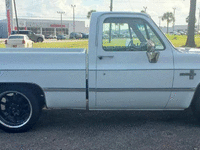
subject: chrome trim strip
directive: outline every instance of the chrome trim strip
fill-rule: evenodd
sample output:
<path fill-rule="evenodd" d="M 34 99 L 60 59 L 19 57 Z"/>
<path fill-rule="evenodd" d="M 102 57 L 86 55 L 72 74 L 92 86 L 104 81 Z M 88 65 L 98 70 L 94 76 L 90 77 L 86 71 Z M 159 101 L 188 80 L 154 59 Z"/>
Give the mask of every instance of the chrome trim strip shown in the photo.
<path fill-rule="evenodd" d="M 89 92 L 194 92 L 196 88 L 97 88 L 99 89 L 95 88 L 89 88 Z M 44 92 L 86 92 L 86 88 L 43 88 Z"/>
<path fill-rule="evenodd" d="M 177 71 L 187 71 L 192 69 L 89 69 L 89 71 L 156 71 L 154 70 L 158 71 L 163 70 L 170 71 L 174 71 L 172 70 Z M 200 69 L 194 69 L 192 70 L 199 71 L 200 71 Z"/>
<path fill-rule="evenodd" d="M 182 92 L 195 91 L 195 88 L 102 88 L 94 89 L 96 88 L 92 88 L 90 89 L 89 90 L 89 91 L 94 92 L 173 92 L 171 91 L 176 92 Z"/>
<path fill-rule="evenodd" d="M 43 88 L 44 92 L 86 92 L 86 88 Z"/>

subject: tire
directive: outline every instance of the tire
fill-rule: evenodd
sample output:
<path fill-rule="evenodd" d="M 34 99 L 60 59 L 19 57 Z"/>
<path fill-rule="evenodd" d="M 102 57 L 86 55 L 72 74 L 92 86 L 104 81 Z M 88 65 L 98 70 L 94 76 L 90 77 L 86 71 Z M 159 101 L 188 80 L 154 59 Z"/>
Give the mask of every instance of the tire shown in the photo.
<path fill-rule="evenodd" d="M 200 94 L 196 94 L 198 95 L 195 95 L 194 99 L 191 105 L 191 107 L 193 114 L 196 119 L 198 119 L 199 122 L 200 120 Z"/>
<path fill-rule="evenodd" d="M 37 41 L 38 42 L 43 42 L 43 39 L 42 38 L 38 38 Z"/>
<path fill-rule="evenodd" d="M 9 132 L 24 132 L 29 130 L 37 121 L 38 120 L 41 113 L 42 107 L 41 107 L 39 102 L 36 98 L 36 97 L 30 90 L 24 89 L 20 87 L 12 88 L 14 87 L 8 87 L 1 92 L 0 97 L 0 126 L 4 131 Z"/>

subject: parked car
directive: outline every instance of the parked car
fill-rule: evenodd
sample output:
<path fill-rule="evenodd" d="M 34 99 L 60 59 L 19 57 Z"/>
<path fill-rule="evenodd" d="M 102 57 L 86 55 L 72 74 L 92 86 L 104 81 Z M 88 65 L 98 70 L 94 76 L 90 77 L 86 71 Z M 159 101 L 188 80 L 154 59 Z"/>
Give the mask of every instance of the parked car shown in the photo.
<path fill-rule="evenodd" d="M 43 42 L 45 37 L 43 36 L 45 35 L 37 34 L 36 34 L 30 30 L 20 30 L 19 29 L 19 33 L 18 32 L 18 31 L 13 31 L 12 30 L 11 35 L 18 34 L 23 34 L 27 35 L 32 41 L 37 42 Z"/>
<path fill-rule="evenodd" d="M 89 38 L 89 34 L 87 33 L 80 33 L 82 34 L 82 38 L 87 39 Z"/>
<path fill-rule="evenodd" d="M 66 38 L 66 36 L 64 35 L 58 35 L 57 38 L 57 40 L 65 40 Z"/>
<path fill-rule="evenodd" d="M 180 35 L 186 35 L 186 32 L 184 31 L 179 31 Z"/>
<path fill-rule="evenodd" d="M 33 46 L 33 41 L 31 41 L 27 35 L 20 34 L 17 34 L 9 36 L 8 40 L 5 40 L 6 49 L 7 48 L 32 48 Z"/>
<path fill-rule="evenodd" d="M 109 37 L 109 35 L 107 34 L 103 34 L 103 39 L 108 39 Z"/>
<path fill-rule="evenodd" d="M 57 39 L 57 36 L 55 35 L 48 35 L 44 38 L 49 39 Z"/>
<path fill-rule="evenodd" d="M 72 32 L 71 34 L 70 32 L 70 37 L 68 38 L 73 39 L 81 39 L 82 38 L 82 34 L 78 32 Z"/>

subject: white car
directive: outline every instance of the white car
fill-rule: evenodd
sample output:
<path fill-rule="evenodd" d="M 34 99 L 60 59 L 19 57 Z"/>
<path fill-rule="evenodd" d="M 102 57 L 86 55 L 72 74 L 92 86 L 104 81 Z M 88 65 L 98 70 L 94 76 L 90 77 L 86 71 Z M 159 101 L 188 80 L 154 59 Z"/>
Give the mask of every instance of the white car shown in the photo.
<path fill-rule="evenodd" d="M 33 46 L 33 41 L 31 41 L 27 35 L 20 34 L 17 34 L 9 36 L 8 40 L 5 40 L 6 49 L 7 48 L 32 48 Z"/>
<path fill-rule="evenodd" d="M 57 36 L 55 35 L 51 35 L 50 34 L 49 39 L 57 39 Z"/>

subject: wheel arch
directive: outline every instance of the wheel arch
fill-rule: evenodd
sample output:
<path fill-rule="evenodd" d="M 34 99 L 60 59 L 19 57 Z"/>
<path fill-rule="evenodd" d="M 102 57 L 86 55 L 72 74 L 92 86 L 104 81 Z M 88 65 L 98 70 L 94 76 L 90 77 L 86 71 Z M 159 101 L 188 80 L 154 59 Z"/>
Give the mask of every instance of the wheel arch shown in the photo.
<path fill-rule="evenodd" d="M 23 87 L 21 88 L 27 89 L 33 92 L 33 93 L 39 101 L 40 105 L 42 108 L 46 106 L 46 100 L 44 92 L 42 88 L 38 85 L 34 83 L 14 83 L 16 82 L 4 83 L 0 82 L 0 94 L 3 90 L 4 92 L 4 88 L 6 89 L 8 87 L 13 86 L 18 88 Z"/>

